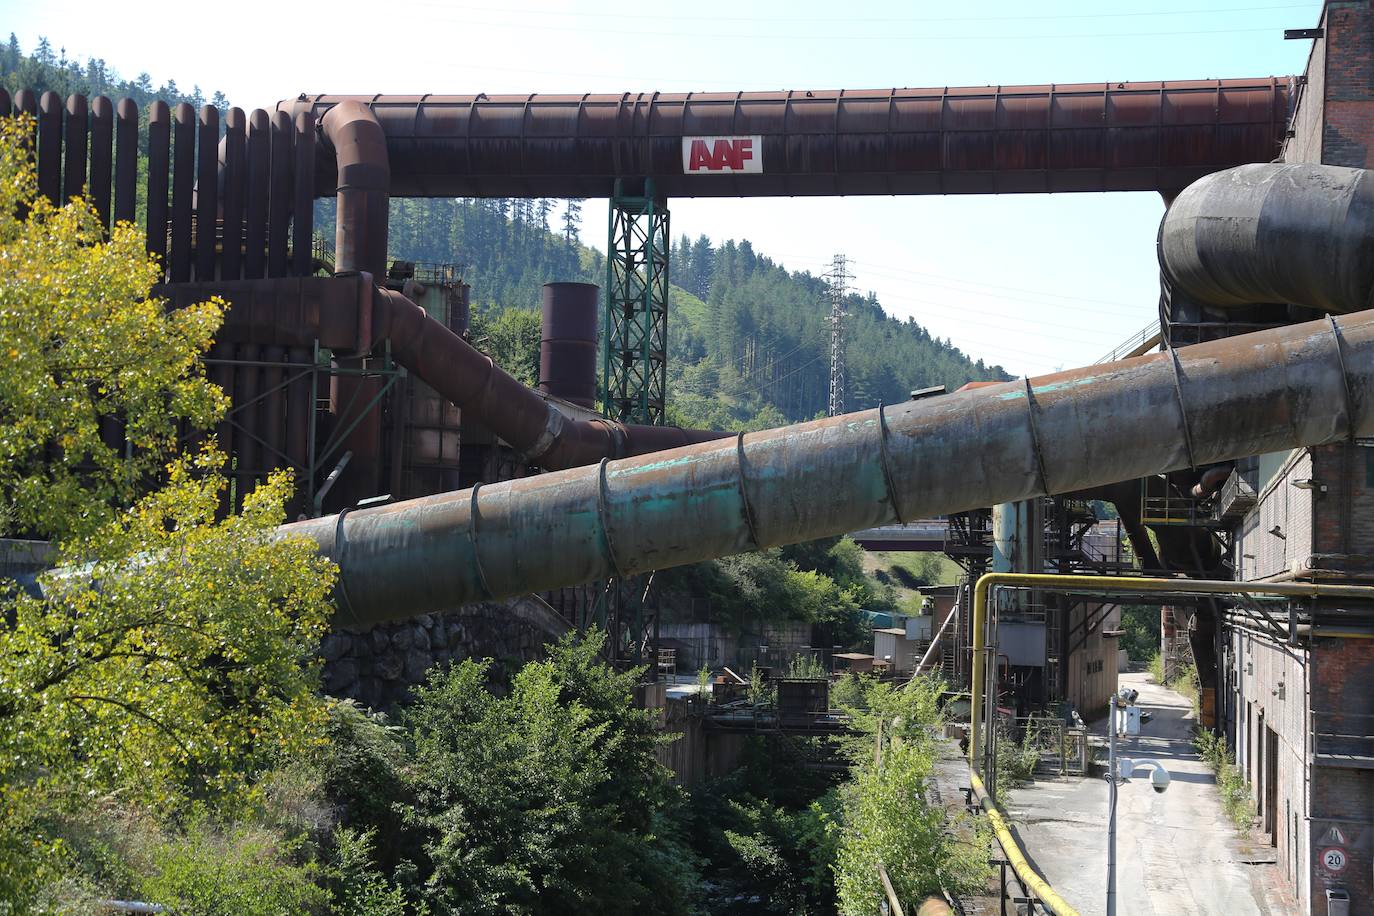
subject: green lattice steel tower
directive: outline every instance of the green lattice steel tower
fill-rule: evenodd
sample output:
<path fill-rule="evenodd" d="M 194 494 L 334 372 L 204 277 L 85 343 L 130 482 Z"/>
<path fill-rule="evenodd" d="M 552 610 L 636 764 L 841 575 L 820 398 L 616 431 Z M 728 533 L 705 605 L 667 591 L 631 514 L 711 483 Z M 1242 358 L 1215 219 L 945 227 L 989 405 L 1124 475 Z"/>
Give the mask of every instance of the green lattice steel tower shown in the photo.
<path fill-rule="evenodd" d="M 663 424 L 665 411 L 669 246 L 669 213 L 665 201 L 656 195 L 652 179 L 642 182 L 642 194 L 634 195 L 622 180 L 617 180 L 611 201 L 604 330 L 603 409 L 608 416 L 626 423 Z"/>

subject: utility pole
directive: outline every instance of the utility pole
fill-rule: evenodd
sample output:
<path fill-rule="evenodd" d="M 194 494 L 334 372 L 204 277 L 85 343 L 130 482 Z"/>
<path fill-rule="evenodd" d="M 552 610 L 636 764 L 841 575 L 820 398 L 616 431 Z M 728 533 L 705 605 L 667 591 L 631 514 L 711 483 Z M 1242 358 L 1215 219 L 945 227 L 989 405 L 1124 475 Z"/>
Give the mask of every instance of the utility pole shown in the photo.
<path fill-rule="evenodd" d="M 845 352 L 843 332 L 843 320 L 848 314 L 843 310 L 848 278 L 846 255 L 836 253 L 832 260 L 831 270 L 825 276 L 829 284 L 830 317 L 830 373 L 828 415 L 835 416 L 845 412 Z"/>

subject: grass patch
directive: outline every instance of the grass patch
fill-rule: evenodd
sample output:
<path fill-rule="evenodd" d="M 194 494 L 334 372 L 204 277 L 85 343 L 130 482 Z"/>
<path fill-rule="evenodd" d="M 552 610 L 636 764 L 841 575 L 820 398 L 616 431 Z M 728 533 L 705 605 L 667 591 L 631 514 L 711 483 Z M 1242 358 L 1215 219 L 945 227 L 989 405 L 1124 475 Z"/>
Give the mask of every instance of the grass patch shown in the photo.
<path fill-rule="evenodd" d="M 1228 747 L 1224 736 L 1217 736 L 1208 731 L 1198 730 L 1194 739 L 1194 745 L 1202 757 L 1214 771 L 1224 811 L 1241 832 L 1247 832 L 1254 824 L 1254 804 L 1249 788 L 1234 761 L 1234 756 Z"/>
<path fill-rule="evenodd" d="M 1157 653 L 1150 658 L 1148 670 L 1155 683 L 1168 687 L 1189 700 L 1195 719 L 1200 715 L 1200 704 L 1199 681 L 1196 667 L 1191 664 L 1181 667 L 1172 678 L 1166 679 L 1162 657 Z"/>

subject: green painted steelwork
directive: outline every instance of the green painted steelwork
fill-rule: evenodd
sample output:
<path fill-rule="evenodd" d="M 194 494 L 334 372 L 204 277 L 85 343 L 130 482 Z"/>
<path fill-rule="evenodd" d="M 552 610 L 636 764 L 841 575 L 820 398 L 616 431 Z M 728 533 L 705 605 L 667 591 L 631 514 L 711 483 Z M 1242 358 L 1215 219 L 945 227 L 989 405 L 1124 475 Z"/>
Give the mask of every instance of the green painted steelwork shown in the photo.
<path fill-rule="evenodd" d="M 603 325 L 603 365 L 602 398 L 604 414 L 621 422 L 662 425 L 666 417 L 666 367 L 669 272 L 669 213 L 665 201 L 656 195 L 653 180 L 644 180 L 641 194 L 628 193 L 623 180 L 617 180 L 610 205 L 605 318 Z"/>

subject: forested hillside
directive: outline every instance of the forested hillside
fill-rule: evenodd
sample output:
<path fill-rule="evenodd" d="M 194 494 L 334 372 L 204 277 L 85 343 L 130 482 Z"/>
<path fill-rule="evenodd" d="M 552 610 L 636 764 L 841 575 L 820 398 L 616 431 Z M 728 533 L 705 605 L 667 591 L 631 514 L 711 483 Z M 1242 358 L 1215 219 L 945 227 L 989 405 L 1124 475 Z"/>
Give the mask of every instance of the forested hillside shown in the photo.
<path fill-rule="evenodd" d="M 102 94 L 114 99 L 125 97 L 133 98 L 141 108 L 158 98 L 172 105 L 185 101 L 198 108 L 207 103 L 215 106 L 223 115 L 230 103 L 218 90 L 207 97 L 196 84 L 189 93 L 180 89 L 174 79 L 155 86 L 149 73 L 142 72 L 132 79 L 124 78 L 102 59 L 88 58 L 83 61 L 68 57 L 64 47 L 54 51 L 47 37 L 40 39 L 32 54 L 24 54 L 16 36 L 11 32 L 7 43 L 0 47 L 0 85 L 11 92 L 27 88 L 38 92 L 52 90 L 64 96 L 75 93 L 93 96 Z"/>
<path fill-rule="evenodd" d="M 669 327 L 670 413 L 682 424 L 723 428 L 811 418 L 827 408 L 829 377 L 827 281 L 808 272 L 793 271 L 755 251 L 748 239 L 716 245 L 704 235 L 693 241 L 684 235 L 672 244 L 670 274 L 673 285 Z M 390 245 L 393 256 L 420 261 L 457 262 L 471 284 L 479 322 L 491 327 L 506 309 L 537 309 L 540 284 L 554 279 L 605 283 L 605 255 L 577 244 L 578 204 L 544 200 L 464 199 L 435 201 L 393 200 Z M 852 294 L 847 301 L 847 409 L 857 409 L 906 399 L 913 388 L 942 384 L 953 388 L 971 380 L 1008 378 L 1000 366 L 990 366 L 931 336 L 920 324 L 889 317 L 876 297 Z M 321 202 L 316 226 L 332 226 L 332 202 Z"/>

